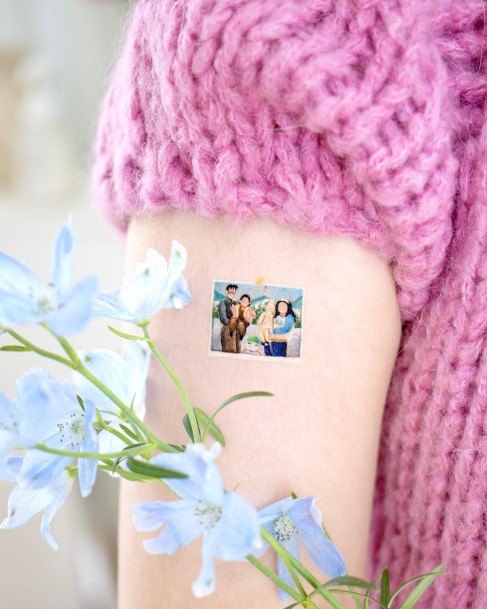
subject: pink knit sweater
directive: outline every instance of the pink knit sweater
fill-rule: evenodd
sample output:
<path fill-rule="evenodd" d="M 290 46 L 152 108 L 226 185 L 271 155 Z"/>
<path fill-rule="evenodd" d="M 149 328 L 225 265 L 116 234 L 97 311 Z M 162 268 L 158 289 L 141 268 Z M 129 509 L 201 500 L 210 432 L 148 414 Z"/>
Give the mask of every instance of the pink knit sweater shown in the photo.
<path fill-rule="evenodd" d="M 139 0 L 130 16 L 124 45 L 103 104 L 92 183 L 93 198 L 105 216 L 123 230 L 133 214 L 152 214 L 173 206 L 212 216 L 226 213 L 238 223 L 253 215 L 265 215 L 312 232 L 352 236 L 387 260 L 393 269 L 403 322 L 403 340 L 392 379 L 383 423 L 370 552 L 369 577 L 376 577 L 385 565 L 391 568 L 393 586 L 444 561 L 450 575 L 440 577 L 419 606 L 424 609 L 486 609 L 487 603 L 487 353 L 485 347 L 487 323 L 487 56 L 487 7 L 482 0 Z"/>

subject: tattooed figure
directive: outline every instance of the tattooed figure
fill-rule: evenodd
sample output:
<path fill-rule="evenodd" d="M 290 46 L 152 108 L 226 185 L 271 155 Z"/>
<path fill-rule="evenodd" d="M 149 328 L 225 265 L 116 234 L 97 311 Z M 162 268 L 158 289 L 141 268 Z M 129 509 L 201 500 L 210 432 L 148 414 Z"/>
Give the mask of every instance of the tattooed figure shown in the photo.
<path fill-rule="evenodd" d="M 266 305 L 263 313 L 262 313 L 257 321 L 257 324 L 259 327 L 261 342 L 264 345 L 268 345 L 270 341 L 270 336 L 274 325 L 275 307 L 275 300 L 269 299 Z"/>
<path fill-rule="evenodd" d="M 218 311 L 220 320 L 222 324 L 221 335 L 222 352 L 237 353 L 237 337 L 235 331 L 234 324 L 236 324 L 237 319 L 234 315 L 234 311 L 233 307 L 238 303 L 234 300 L 238 285 L 236 284 L 228 284 L 226 288 L 226 298 L 220 302 Z M 230 322 L 232 322 L 232 326 L 230 326 Z"/>

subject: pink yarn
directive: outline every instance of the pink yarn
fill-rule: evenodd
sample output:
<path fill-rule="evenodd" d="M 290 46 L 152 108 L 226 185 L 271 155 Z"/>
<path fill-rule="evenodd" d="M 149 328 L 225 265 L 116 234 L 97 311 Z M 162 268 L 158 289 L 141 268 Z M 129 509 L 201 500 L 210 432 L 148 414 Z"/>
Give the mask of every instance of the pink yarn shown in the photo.
<path fill-rule="evenodd" d="M 369 577 L 389 566 L 394 586 L 442 561 L 451 575 L 441 577 L 417 607 L 432 609 L 485 609 L 487 605 L 487 357 L 485 347 L 487 324 L 487 60 L 486 5 L 481 0 L 184 0 L 177 1 L 138 0 L 127 26 L 126 39 L 104 100 L 97 142 L 92 184 L 93 198 L 102 213 L 123 230 L 134 214 L 152 214 L 174 206 L 209 216 L 224 215 L 238 223 L 258 214 L 322 234 L 350 235 L 386 259 L 393 269 L 404 327 L 401 350 L 397 359 L 384 416 L 370 550 Z"/>

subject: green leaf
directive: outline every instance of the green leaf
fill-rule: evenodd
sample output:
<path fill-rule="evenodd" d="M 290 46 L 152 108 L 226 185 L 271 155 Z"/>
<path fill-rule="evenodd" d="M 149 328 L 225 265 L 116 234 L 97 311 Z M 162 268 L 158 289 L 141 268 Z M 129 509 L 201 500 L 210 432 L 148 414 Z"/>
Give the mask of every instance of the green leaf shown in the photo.
<path fill-rule="evenodd" d="M 183 425 L 191 441 L 194 442 L 194 438 L 188 414 L 185 414 L 182 420 L 183 424 Z"/>
<path fill-rule="evenodd" d="M 226 400 L 217 408 L 209 419 L 209 423 L 213 424 L 214 419 L 221 410 L 230 404 L 238 400 L 244 399 L 250 397 L 255 397 L 272 396 L 273 394 L 268 392 L 262 391 L 253 391 L 251 392 L 246 392 L 234 395 Z M 210 429 L 207 430 L 211 434 Z M 226 444 L 222 444 L 223 447 Z M 206 433 L 206 428 L 204 432 Z"/>
<path fill-rule="evenodd" d="M 127 340 L 142 341 L 147 342 L 149 339 L 143 336 L 139 336 L 131 334 L 126 333 L 115 328 L 109 325 L 108 324 L 108 329 L 115 334 L 120 337 Z"/>
<path fill-rule="evenodd" d="M 218 412 L 225 407 L 233 402 L 251 397 L 270 397 L 274 394 L 264 391 L 253 391 L 251 392 L 244 392 L 233 396 L 224 401 L 217 409 L 216 412 Z"/>
<path fill-rule="evenodd" d="M 380 600 L 383 604 L 387 606 L 390 600 L 390 586 L 389 573 L 387 568 L 383 570 L 381 577 L 381 591 Z"/>
<path fill-rule="evenodd" d="M 221 431 L 208 415 L 202 409 L 195 407 L 194 410 L 199 426 L 203 431 L 202 435 L 203 437 L 208 433 L 215 439 L 224 447 L 225 445 L 225 440 L 223 435 Z"/>
<path fill-rule="evenodd" d="M 105 424 L 105 422 L 99 410 L 97 409 L 95 409 L 95 414 L 99 428 L 102 429 L 104 428 Z"/>
<path fill-rule="evenodd" d="M 128 457 L 127 462 L 127 466 L 132 472 L 153 478 L 187 478 L 187 475 L 176 471 L 163 468 L 153 464 L 136 459 L 132 457 Z"/>
<path fill-rule="evenodd" d="M 299 497 L 292 491 L 291 490 L 291 495 L 293 499 L 297 499 Z"/>
<path fill-rule="evenodd" d="M 140 446 L 144 446 L 148 444 L 145 442 L 138 442 L 131 445 L 123 447 L 122 450 L 123 451 L 129 449 L 136 448 Z"/>
<path fill-rule="evenodd" d="M 85 405 L 83 399 L 80 395 L 76 394 L 76 397 L 78 402 L 80 406 L 83 411 L 85 410 Z M 96 411 L 97 413 L 99 412 L 97 411 Z"/>
<path fill-rule="evenodd" d="M 342 588 L 329 588 L 328 591 L 330 593 L 345 594 L 350 595 L 354 598 L 354 601 L 358 609 L 364 609 L 364 604 L 363 606 L 359 599 L 361 598 L 365 599 L 364 602 L 367 607 L 369 607 L 369 601 L 371 601 L 381 609 L 388 609 L 387 605 L 384 605 L 378 600 L 369 596 L 371 590 L 367 590 L 366 594 L 349 589 L 344 591 Z M 314 594 L 315 590 L 311 593 Z M 320 585 L 320 590 L 322 587 Z"/>
<path fill-rule="evenodd" d="M 119 423 L 120 428 L 125 432 L 128 436 L 137 441 L 139 441 L 139 439 L 135 433 L 127 426 L 122 423 Z"/>
<path fill-rule="evenodd" d="M 436 578 L 441 572 L 444 565 L 442 563 L 435 569 L 431 573 L 420 576 L 422 579 L 405 600 L 400 606 L 399 609 L 412 609 Z"/>
<path fill-rule="evenodd" d="M 11 352 L 29 352 L 33 350 L 31 349 L 21 345 L 6 345 L 1 347 L 0 346 L 0 351 Z"/>
<path fill-rule="evenodd" d="M 146 477 L 135 473 L 130 471 L 125 470 L 121 468 L 117 468 L 118 463 L 117 462 L 112 465 L 99 465 L 98 468 L 103 470 L 112 472 L 117 474 L 123 478 L 131 481 L 142 482 L 146 482 L 155 480 L 151 477 Z"/>
<path fill-rule="evenodd" d="M 148 482 L 153 480 L 153 478 L 152 477 L 142 476 L 138 474 L 118 468 L 114 473 L 116 473 L 121 476 L 121 477 L 130 481 L 141 482 Z"/>
<path fill-rule="evenodd" d="M 344 585 L 373 590 L 376 588 L 375 584 L 359 578 L 354 576 L 345 575 L 343 576 L 339 576 L 329 580 L 322 585 L 322 587 L 327 587 L 339 585 Z"/>
<path fill-rule="evenodd" d="M 349 587 L 368 589 L 367 591 L 373 590 L 376 588 L 375 584 L 354 576 L 344 575 L 329 580 L 320 586 L 320 589 L 329 588 L 333 586 L 337 586 L 345 585 Z M 355 604 L 358 608 L 362 606 L 358 598 L 365 595 L 358 593 L 351 589 L 350 589 L 346 591 L 337 590 L 345 594 L 350 594 L 354 599 Z"/>
<path fill-rule="evenodd" d="M 184 446 L 168 443 L 170 444 L 167 444 L 179 452 L 184 452 L 185 448 Z"/>

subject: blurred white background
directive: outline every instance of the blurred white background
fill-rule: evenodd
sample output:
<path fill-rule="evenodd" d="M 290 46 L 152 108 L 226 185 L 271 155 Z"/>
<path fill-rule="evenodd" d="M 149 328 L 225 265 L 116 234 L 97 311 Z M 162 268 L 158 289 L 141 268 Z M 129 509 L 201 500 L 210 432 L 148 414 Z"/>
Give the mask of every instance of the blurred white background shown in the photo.
<path fill-rule="evenodd" d="M 120 43 L 120 37 L 129 4 L 121 0 L 0 0 L 0 250 L 25 261 L 34 271 L 47 278 L 51 244 L 58 229 L 71 212 L 77 237 L 75 265 L 76 279 L 94 273 L 99 276 L 104 290 L 120 287 L 123 263 L 123 243 L 120 237 L 100 220 L 92 208 L 87 195 L 87 178 L 99 104 Z M 117 480 L 101 474 L 89 499 L 81 500 L 77 487 L 55 518 L 52 529 L 61 549 L 55 553 L 40 537 L 40 515 L 23 528 L 0 532 L 0 609 L 114 609 L 116 605 L 116 558 Z M 0 353 L 0 390 L 13 398 L 17 378 L 28 368 L 46 363 L 34 357 Z M 119 348 L 118 340 L 106 331 L 104 322 L 92 326 L 74 341 L 77 348 L 96 347 Z M 10 485 L 0 481 L 0 521 L 5 516 Z M 48 366 L 59 379 L 66 376 L 64 369 Z M 29 331 L 29 336 L 41 340 L 42 333 Z"/>

